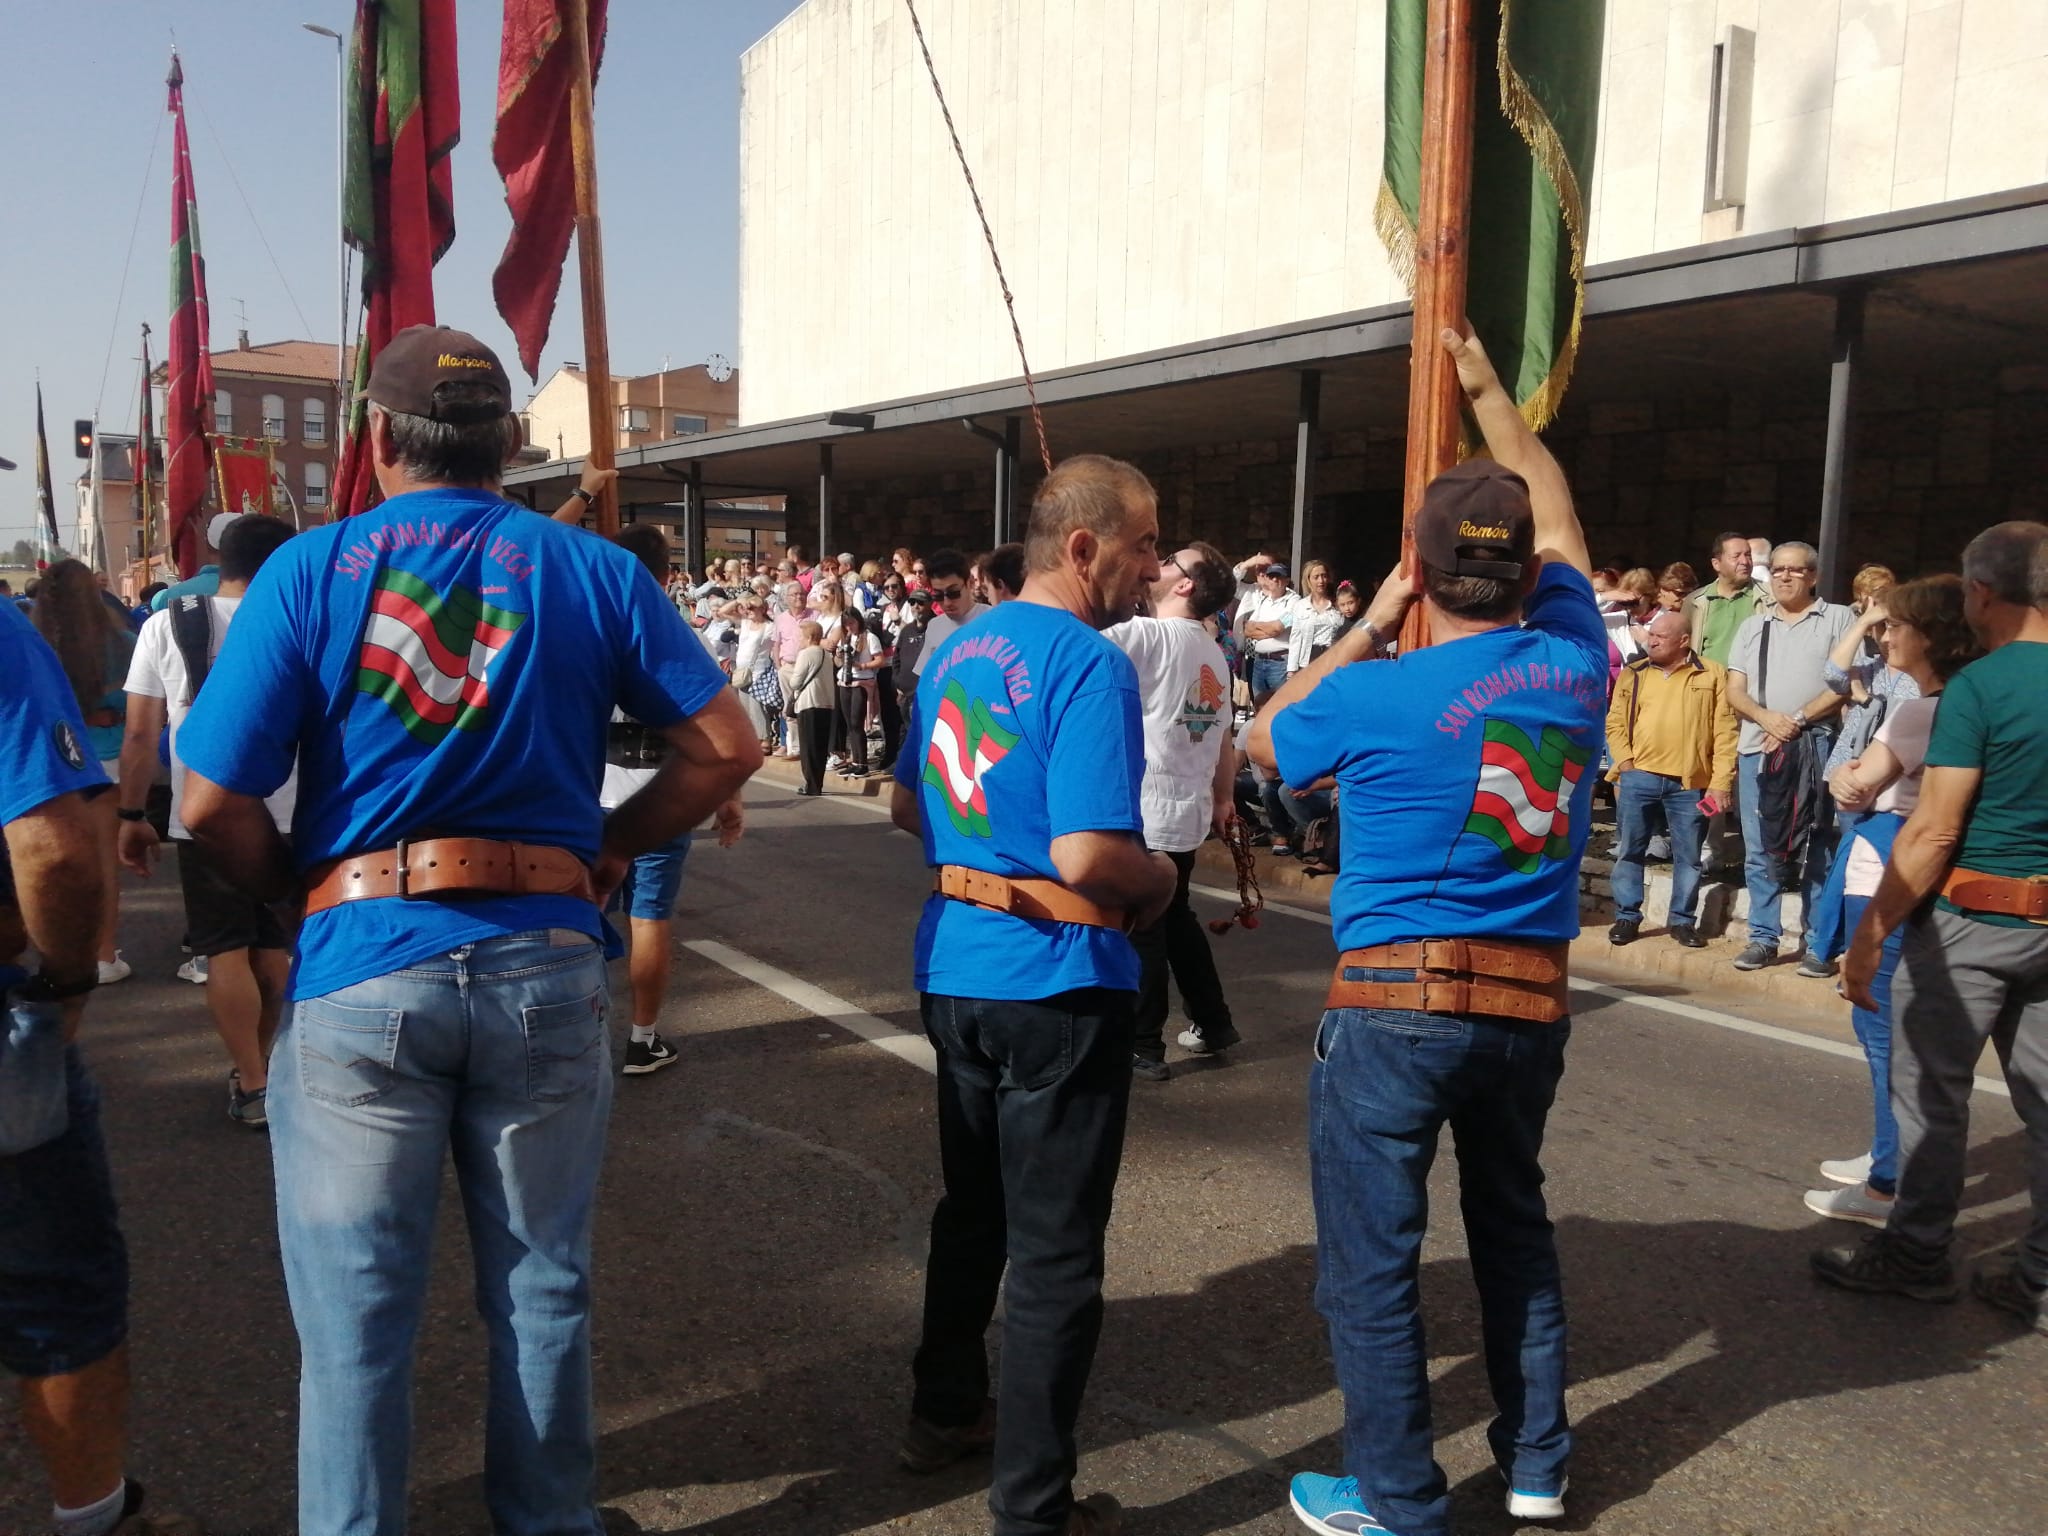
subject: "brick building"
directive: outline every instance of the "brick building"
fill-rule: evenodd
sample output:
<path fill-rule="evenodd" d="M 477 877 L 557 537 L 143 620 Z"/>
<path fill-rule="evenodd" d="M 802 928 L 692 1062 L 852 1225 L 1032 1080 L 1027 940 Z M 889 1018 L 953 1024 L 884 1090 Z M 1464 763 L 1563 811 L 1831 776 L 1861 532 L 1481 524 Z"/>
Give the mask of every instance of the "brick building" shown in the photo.
<path fill-rule="evenodd" d="M 215 381 L 215 431 L 224 436 L 263 438 L 271 443 L 275 465 L 290 494 L 309 521 L 326 518 L 345 424 L 345 410 L 337 387 L 337 352 L 333 345 L 295 339 L 252 346 L 246 331 L 238 333 L 236 349 L 211 354 Z M 353 348 L 339 364 L 345 377 L 352 373 Z"/>

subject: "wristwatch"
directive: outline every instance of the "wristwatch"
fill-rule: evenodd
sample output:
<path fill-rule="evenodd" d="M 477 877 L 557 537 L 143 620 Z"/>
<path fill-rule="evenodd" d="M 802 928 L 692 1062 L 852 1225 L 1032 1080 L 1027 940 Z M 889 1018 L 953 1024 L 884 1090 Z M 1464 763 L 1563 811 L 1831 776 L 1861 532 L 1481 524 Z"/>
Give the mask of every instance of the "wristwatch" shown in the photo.
<path fill-rule="evenodd" d="M 147 810 L 141 809 L 118 808 L 117 813 L 119 820 L 130 822 L 144 822 L 147 818 Z"/>
<path fill-rule="evenodd" d="M 1795 725 L 1799 730 L 1803 731 L 1808 728 L 1810 722 L 1804 710 L 1802 709 L 1795 712 L 1792 717 Z"/>
<path fill-rule="evenodd" d="M 569 496 L 582 499 L 586 504 L 594 504 L 594 493 L 579 485 L 571 489 Z"/>

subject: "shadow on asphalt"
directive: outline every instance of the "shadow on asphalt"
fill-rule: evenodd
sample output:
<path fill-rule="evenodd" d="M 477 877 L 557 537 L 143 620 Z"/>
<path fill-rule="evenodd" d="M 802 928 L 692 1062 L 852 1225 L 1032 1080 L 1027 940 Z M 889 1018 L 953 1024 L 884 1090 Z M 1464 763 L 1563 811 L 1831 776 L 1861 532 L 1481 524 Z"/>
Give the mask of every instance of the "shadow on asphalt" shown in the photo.
<path fill-rule="evenodd" d="M 1559 1529 L 1584 1529 L 1782 1404 L 1974 1371 L 2025 1328 L 1967 1300 L 1950 1307 L 1827 1291 L 1809 1277 L 1811 1250 L 1861 1235 L 1826 1224 L 1776 1231 L 1716 1220 L 1649 1225 L 1569 1216 L 1557 1224 L 1572 1315 L 1572 1380 L 1584 1384 L 1667 1365 L 1660 1375 L 1591 1411 L 1578 1423 L 1570 1516 Z M 1314 1250 L 1299 1245 L 1206 1280 L 1195 1293 L 1112 1300 L 1081 1431 L 1084 1455 L 1166 1431 L 1210 1441 L 1241 1465 L 1164 1501 L 1145 1505 L 1141 1489 L 1118 1490 L 1145 1536 L 1206 1536 L 1282 1510 L 1293 1470 L 1339 1470 L 1342 1449 L 1335 1433 L 1286 1450 L 1273 1460 L 1207 1427 L 1242 1424 L 1325 1395 L 1333 1381 L 1323 1330 L 1313 1312 Z M 782 1371 L 752 1391 L 718 1398 L 604 1437 L 599 1465 L 631 1465 L 642 1488 L 685 1497 L 725 1484 L 783 1484 L 774 1496 L 708 1519 L 677 1514 L 677 1523 L 641 1524 L 620 1509 L 607 1510 L 608 1532 L 834 1536 L 902 1521 L 970 1495 L 986 1481 L 986 1462 L 919 1479 L 894 1466 L 894 1437 L 908 1392 L 907 1338 L 899 1350 L 827 1357 Z M 1457 1359 L 1433 1386 L 1438 1441 L 1491 1420 L 1477 1299 L 1462 1256 L 1425 1262 L 1420 1282 L 1431 1359 Z M 417 1530 L 471 1529 L 480 1506 L 480 1483 L 474 1477 L 420 1492 Z M 1481 1534 L 1517 1528 L 1501 1507 L 1499 1479 L 1490 1471 L 1464 1480 L 1452 1492 L 1454 1522 Z M 1976 1204 L 2011 1193 L 2020 1151 L 2017 1134 L 1978 1150 Z M 1974 1248 L 2018 1229 L 2018 1215 L 1969 1229 Z M 875 1401 L 876 1381 L 901 1380 L 895 1400 Z"/>

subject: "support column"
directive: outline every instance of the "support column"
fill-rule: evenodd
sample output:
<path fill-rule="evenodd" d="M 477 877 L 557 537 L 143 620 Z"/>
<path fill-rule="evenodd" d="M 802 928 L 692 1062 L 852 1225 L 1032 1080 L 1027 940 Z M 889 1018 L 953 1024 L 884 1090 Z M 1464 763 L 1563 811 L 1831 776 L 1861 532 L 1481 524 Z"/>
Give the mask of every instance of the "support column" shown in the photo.
<path fill-rule="evenodd" d="M 997 543 L 1010 542 L 1018 538 L 1016 507 L 1018 468 L 1021 443 L 1021 418 L 1010 415 L 1005 422 L 1002 458 L 1005 468 L 998 512 L 1001 521 L 1002 533 Z"/>
<path fill-rule="evenodd" d="M 703 580 L 707 546 L 705 509 L 702 486 L 702 469 L 700 464 L 692 462 L 685 486 L 685 563 L 699 580 Z"/>
<path fill-rule="evenodd" d="M 1846 525 L 1846 496 L 1853 465 L 1853 399 L 1856 367 L 1862 344 L 1866 293 L 1863 288 L 1844 288 L 1838 292 L 1832 346 L 1830 384 L 1818 544 L 1822 595 L 1830 601 L 1847 601 L 1850 589 L 1850 574 L 1843 566 L 1842 555 Z"/>
<path fill-rule="evenodd" d="M 832 493 L 833 489 L 832 470 L 833 451 L 831 443 L 821 443 L 819 449 L 818 517 L 817 548 L 813 553 L 813 559 L 822 560 L 832 549 L 831 538 Z"/>
<path fill-rule="evenodd" d="M 1320 409 L 1320 371 L 1303 369 L 1299 377 L 1295 469 L 1293 486 L 1291 568 L 1295 582 L 1300 583 L 1312 531 L 1313 477 Z"/>

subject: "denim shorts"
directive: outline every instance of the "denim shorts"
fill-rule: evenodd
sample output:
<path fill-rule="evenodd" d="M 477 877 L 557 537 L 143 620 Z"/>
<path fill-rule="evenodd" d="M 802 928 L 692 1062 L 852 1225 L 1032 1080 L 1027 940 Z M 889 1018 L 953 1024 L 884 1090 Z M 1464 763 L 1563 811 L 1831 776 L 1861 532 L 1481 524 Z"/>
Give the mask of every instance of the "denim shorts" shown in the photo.
<path fill-rule="evenodd" d="M 70 1374 L 98 1362 L 123 1342 L 127 1331 L 128 1264 L 100 1127 L 98 1093 L 75 1046 L 65 1052 L 69 1127 L 54 1139 L 15 1157 L 0 1157 L 0 1367 L 17 1376 L 40 1377 Z"/>
<path fill-rule="evenodd" d="M 669 844 L 635 857 L 608 910 L 625 912 L 629 918 L 648 921 L 669 921 L 673 915 L 691 842 L 691 834 L 687 833 Z"/>

